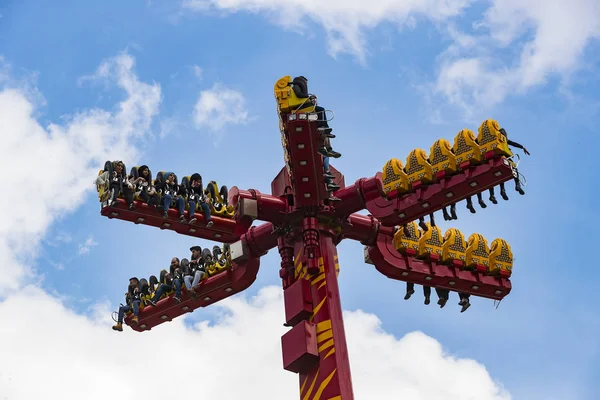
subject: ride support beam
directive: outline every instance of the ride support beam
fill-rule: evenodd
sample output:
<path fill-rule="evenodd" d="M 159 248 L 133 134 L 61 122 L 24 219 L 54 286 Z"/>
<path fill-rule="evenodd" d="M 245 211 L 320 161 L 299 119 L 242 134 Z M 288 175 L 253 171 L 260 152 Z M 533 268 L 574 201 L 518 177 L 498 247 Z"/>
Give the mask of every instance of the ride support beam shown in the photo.
<path fill-rule="evenodd" d="M 314 274 L 309 273 L 305 250 L 301 240 L 296 241 L 295 250 L 295 282 L 284 289 L 284 295 L 286 314 L 286 326 L 293 326 L 282 338 L 282 350 L 284 369 L 299 374 L 300 399 L 325 399 L 354 400 L 353 394 L 350 369 L 337 276 L 339 269 L 337 250 L 332 237 L 327 231 L 319 230 L 320 256 L 318 262 L 318 271 Z"/>
<path fill-rule="evenodd" d="M 248 220 L 252 221 L 256 219 L 273 223 L 278 225 L 283 220 L 288 210 L 288 205 L 285 199 L 271 195 L 264 194 L 255 189 L 243 190 L 235 186 L 229 191 L 228 204 L 233 205 L 236 209 L 236 220 Z"/>

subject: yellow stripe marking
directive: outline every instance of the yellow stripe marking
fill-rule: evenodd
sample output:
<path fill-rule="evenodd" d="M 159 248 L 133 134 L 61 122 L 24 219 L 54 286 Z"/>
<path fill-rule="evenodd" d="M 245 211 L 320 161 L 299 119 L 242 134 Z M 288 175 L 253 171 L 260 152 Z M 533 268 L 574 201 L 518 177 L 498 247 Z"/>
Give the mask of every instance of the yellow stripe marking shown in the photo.
<path fill-rule="evenodd" d="M 321 274 L 316 277 L 316 278 L 311 281 L 311 285 L 313 285 L 325 279 L 325 274 Z"/>
<path fill-rule="evenodd" d="M 322 307 L 323 306 L 325 301 L 326 301 L 326 298 L 323 298 L 319 304 L 313 309 L 313 314 L 312 316 L 314 317 Z"/>
<path fill-rule="evenodd" d="M 323 344 L 318 348 L 318 352 L 320 353 L 325 350 L 334 345 L 334 341 L 335 340 L 331 339 L 329 340 Z"/>
<path fill-rule="evenodd" d="M 325 286 L 326 286 L 326 283 L 328 282 L 325 281 L 321 283 L 317 288 L 317 290 L 319 290 Z"/>
<path fill-rule="evenodd" d="M 326 400 L 342 400 L 342 397 L 340 396 L 337 396 L 333 397 L 329 399 Z"/>
<path fill-rule="evenodd" d="M 333 334 L 331 329 L 317 335 L 317 343 L 320 343 L 327 339 L 329 339 L 333 337 Z"/>
<path fill-rule="evenodd" d="M 326 355 L 323 359 L 325 359 L 334 354 L 335 352 L 335 348 L 332 348 Z"/>
<path fill-rule="evenodd" d="M 320 400 L 320 398 L 323 392 L 329 383 L 332 379 L 337 370 L 338 369 L 334 369 L 330 375 L 322 382 L 318 389 L 313 398 L 313 400 Z"/>
<path fill-rule="evenodd" d="M 315 375 L 311 384 L 302 400 L 308 400 L 309 397 L 312 392 L 313 389 L 317 378 L 318 377 L 320 368 L 319 368 L 315 374 Z"/>
<path fill-rule="evenodd" d="M 308 376 L 306 376 L 303 381 L 300 389 L 300 393 L 302 393 L 303 392 L 305 387 L 308 380 Z"/>
<path fill-rule="evenodd" d="M 327 330 L 332 329 L 332 324 L 331 320 L 327 320 L 325 321 L 319 322 L 316 327 L 316 332 L 319 333 L 320 333 Z"/>

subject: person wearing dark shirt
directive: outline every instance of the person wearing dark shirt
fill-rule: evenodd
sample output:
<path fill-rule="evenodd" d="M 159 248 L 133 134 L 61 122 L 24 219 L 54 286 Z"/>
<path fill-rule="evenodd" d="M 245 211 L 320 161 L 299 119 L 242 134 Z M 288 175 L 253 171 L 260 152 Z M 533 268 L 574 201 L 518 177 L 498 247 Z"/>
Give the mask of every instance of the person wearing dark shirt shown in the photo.
<path fill-rule="evenodd" d="M 184 211 L 185 213 L 185 201 L 184 197 L 185 193 L 185 189 L 180 185 L 175 182 L 175 174 L 170 172 L 166 174 L 165 173 L 166 179 L 157 185 L 157 189 L 162 192 L 162 196 L 163 218 L 168 218 L 168 211 L 172 203 L 174 202 L 178 210 L 180 220 L 185 221 Z"/>
<path fill-rule="evenodd" d="M 174 257 L 171 261 L 170 269 L 168 273 L 164 274 L 159 286 L 154 295 L 152 299 L 147 302 L 153 306 L 156 306 L 156 302 L 159 301 L 162 295 L 174 289 L 175 291 L 175 295 L 173 298 L 177 303 L 181 303 L 181 293 L 183 278 L 183 274 L 179 267 L 180 267 L 180 262 L 178 258 Z"/>
<path fill-rule="evenodd" d="M 199 246 L 194 246 L 190 248 L 191 253 L 191 259 L 189 262 L 189 268 L 185 272 L 184 282 L 188 291 L 192 297 L 196 296 L 195 289 L 199 283 L 203 278 L 206 274 L 205 267 L 201 256 L 202 252 L 202 248 Z"/>
<path fill-rule="evenodd" d="M 211 220 L 210 207 L 207 201 L 202 182 L 202 176 L 198 173 L 194 173 L 190 178 L 190 191 L 188 194 L 188 202 L 189 208 L 188 213 L 190 217 L 189 223 L 192 224 L 198 220 L 194 216 L 197 205 L 202 209 L 206 224 L 209 228 L 213 225 L 213 221 Z"/>
<path fill-rule="evenodd" d="M 133 310 L 134 316 L 131 323 L 138 324 L 139 307 L 141 302 L 141 294 L 138 285 L 139 285 L 139 281 L 137 277 L 132 277 L 129 281 L 128 291 L 126 294 L 126 304 L 119 307 L 117 324 L 112 327 L 113 330 L 119 331 L 123 331 L 122 327 L 124 315 L 129 312 Z"/>

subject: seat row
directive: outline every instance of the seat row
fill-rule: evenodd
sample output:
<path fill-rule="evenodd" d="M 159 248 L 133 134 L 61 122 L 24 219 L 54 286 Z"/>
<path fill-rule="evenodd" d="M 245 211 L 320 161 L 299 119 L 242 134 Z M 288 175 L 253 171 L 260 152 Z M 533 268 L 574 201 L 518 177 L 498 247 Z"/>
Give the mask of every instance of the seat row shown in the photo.
<path fill-rule="evenodd" d="M 473 270 L 491 275 L 499 275 L 503 277 L 510 277 L 512 273 L 513 261 L 512 251 L 509 245 L 505 240 L 498 238 L 492 241 L 491 246 L 488 246 L 488 242 L 483 235 L 476 233 L 471 234 L 467 241 L 461 231 L 455 228 L 449 228 L 443 236 L 439 227 L 427 223 L 427 230 L 421 230 L 416 222 L 412 221 L 404 227 L 398 227 L 393 239 L 394 247 L 401 253 L 423 259 L 429 259 L 440 263 L 457 266 L 462 269 Z"/>
<path fill-rule="evenodd" d="M 126 174 L 126 166 L 121 162 L 122 168 L 120 174 L 123 182 L 133 184 L 134 188 L 133 192 L 135 201 L 148 201 L 148 193 L 156 192 L 157 200 L 160 200 L 164 194 L 153 189 L 160 186 L 167 178 L 165 171 L 159 171 L 154 178 L 150 169 L 143 165 L 149 173 L 143 176 L 140 173 L 140 166 L 134 166 L 130 171 L 129 175 Z M 210 214 L 226 218 L 233 218 L 235 212 L 234 207 L 227 204 L 228 198 L 228 190 L 227 186 L 221 186 L 220 189 L 215 181 L 210 181 L 205 188 L 201 187 L 210 209 Z M 100 202 L 104 202 L 108 200 L 110 196 L 111 188 L 110 181 L 106 179 L 106 185 L 97 184 L 97 189 Z M 182 186 L 184 190 L 181 192 L 191 193 L 190 181 L 192 176 L 184 176 L 179 184 L 179 177 L 174 173 L 174 182 L 177 187 Z M 106 175 L 114 180 L 115 175 L 119 175 L 114 170 L 115 162 L 106 161 L 104 169 L 99 171 L 98 176 Z M 122 198 L 125 196 L 122 190 L 117 197 Z M 184 208 L 189 209 L 187 201 Z M 141 176 L 143 184 L 139 184 Z"/>
<path fill-rule="evenodd" d="M 471 165 L 476 165 L 488 159 L 499 156 L 512 157 L 512 153 L 508 146 L 508 140 L 501 130 L 497 121 L 488 118 L 479 126 L 477 138 L 472 130 L 466 129 L 461 130 L 455 137 L 453 147 L 447 139 L 439 139 L 431 146 L 429 155 L 423 150 L 418 148 L 411 151 L 406 160 L 405 167 L 400 160 L 395 158 L 388 161 L 383 168 L 383 188 L 386 195 L 390 196 L 407 193 L 420 186 L 433 183 L 449 175 L 455 174 Z"/>

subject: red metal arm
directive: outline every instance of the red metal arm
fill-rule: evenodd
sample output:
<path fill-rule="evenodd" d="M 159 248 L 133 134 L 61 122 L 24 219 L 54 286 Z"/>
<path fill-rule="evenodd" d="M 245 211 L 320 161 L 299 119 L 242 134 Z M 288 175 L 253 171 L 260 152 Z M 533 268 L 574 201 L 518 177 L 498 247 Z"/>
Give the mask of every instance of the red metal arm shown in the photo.
<path fill-rule="evenodd" d="M 256 257 L 250 257 L 245 263 L 233 263 L 231 268 L 207 279 L 201 282 L 199 287 L 196 290 L 197 298 L 193 299 L 186 290 L 182 292 L 181 304 L 177 304 L 171 296 L 164 298 L 158 302 L 156 307 L 146 306 L 139 314 L 139 324 L 131 324 L 132 315 L 128 316 L 124 321 L 133 329 L 139 332 L 147 330 L 201 307 L 205 307 L 247 289 L 255 280 L 259 269 L 260 259 Z"/>
<path fill-rule="evenodd" d="M 280 223 L 284 218 L 288 210 L 287 202 L 280 198 L 272 195 L 264 194 L 255 189 L 243 190 L 235 186 L 229 191 L 228 203 L 236 208 L 236 217 L 239 219 L 257 219 L 274 223 Z"/>
<path fill-rule="evenodd" d="M 135 201 L 136 210 L 129 210 L 124 199 L 118 198 L 116 207 L 104 207 L 101 211 L 101 215 L 113 219 L 117 219 L 174 231 L 180 234 L 226 243 L 231 243 L 239 239 L 240 235 L 246 232 L 251 225 L 253 221 L 245 219 L 236 220 L 216 216 L 212 217 L 213 225 L 211 228 L 207 228 L 205 224 L 203 215 L 196 213 L 197 223 L 192 225 L 180 222 L 176 209 L 170 209 L 168 219 L 163 219 L 161 214 L 154 208 L 141 201 Z"/>
<path fill-rule="evenodd" d="M 382 188 L 381 173 L 379 173 L 373 178 L 359 180 L 355 184 L 340 190 L 335 195 L 342 200 L 341 205 L 336 207 L 336 213 L 341 216 L 349 212 L 354 212 L 366 207 L 368 211 L 384 225 L 389 226 L 402 225 L 481 192 L 514 178 L 513 177 L 512 169 L 505 159 L 498 157 L 487 160 L 479 165 L 469 167 L 460 173 L 444 178 L 433 184 L 415 189 L 412 193 L 389 199 L 384 196 Z"/>
<path fill-rule="evenodd" d="M 510 280 L 505 278 L 485 275 L 479 272 L 463 270 L 458 267 L 439 264 L 434 261 L 419 260 L 414 257 L 402 255 L 394 247 L 392 235 L 379 233 L 375 246 L 367 247 L 366 252 L 368 256 L 368 262 L 374 265 L 377 270 L 389 278 L 437 288 L 441 288 L 496 300 L 500 300 L 509 294 L 512 286 Z"/>

